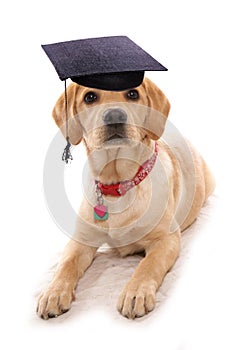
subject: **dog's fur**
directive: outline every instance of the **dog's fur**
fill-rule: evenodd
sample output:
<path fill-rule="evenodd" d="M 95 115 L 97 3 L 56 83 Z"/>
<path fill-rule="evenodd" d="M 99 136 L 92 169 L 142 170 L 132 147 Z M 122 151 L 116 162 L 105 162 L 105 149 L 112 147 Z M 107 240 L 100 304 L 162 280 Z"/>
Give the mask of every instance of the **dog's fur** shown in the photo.
<path fill-rule="evenodd" d="M 204 202 L 214 189 L 214 180 L 205 162 L 192 146 L 188 143 L 194 166 L 195 176 L 195 189 L 189 210 L 185 219 L 171 230 L 173 218 L 178 210 L 188 199 L 184 197 L 188 192 L 191 180 L 187 175 L 189 164 L 185 160 L 185 155 L 181 147 L 177 151 L 182 161 L 180 165 L 178 157 L 165 143 L 159 140 L 159 154 L 158 158 L 164 169 L 167 178 L 168 188 L 168 197 L 166 207 L 159 215 L 159 219 L 154 227 L 147 234 L 136 239 L 125 245 L 120 244 L 114 248 L 123 256 L 141 251 L 146 254 L 120 295 L 117 306 L 120 313 L 129 318 L 141 317 L 153 309 L 155 304 L 155 295 L 166 274 L 175 262 L 179 254 L 181 232 L 194 222 Z M 108 127 L 103 125 L 92 130 L 87 136 L 83 134 L 82 126 L 76 118 L 71 118 L 69 129 L 71 144 L 77 144 L 82 140 L 85 144 L 93 178 L 98 180 L 105 184 L 111 184 L 133 178 L 139 167 L 152 154 L 156 140 L 161 136 L 164 128 L 163 124 L 145 127 L 126 125 L 123 130 L 119 131 L 119 135 L 134 143 L 105 146 L 106 142 L 111 135 L 106 131 Z M 45 319 L 57 316 L 69 310 L 77 283 L 94 259 L 98 247 L 71 240 L 66 247 L 61 260 L 52 281 L 39 297 L 37 311 L 38 315 Z M 161 167 L 156 163 L 151 173 L 151 182 L 149 176 L 135 188 L 134 199 L 128 208 L 120 213 L 109 215 L 109 220 L 98 222 L 94 221 L 92 205 L 84 199 L 80 209 L 81 214 L 85 222 L 95 225 L 96 229 L 116 227 L 121 228 L 136 223 L 151 200 L 153 191 L 158 191 L 159 204 L 162 199 L 165 184 L 160 178 Z M 169 102 L 161 90 L 146 77 L 142 84 L 135 89 L 139 94 L 139 99 L 131 102 L 159 111 L 166 120 L 170 107 Z M 94 90 L 72 83 L 68 88 L 69 117 L 73 117 L 84 111 L 90 111 L 91 105 L 87 105 L 84 101 L 84 97 L 87 92 Z M 95 90 L 99 98 L 94 104 L 98 106 L 123 102 L 127 106 L 126 91 L 118 92 Z M 57 102 L 53 111 L 53 116 L 57 124 L 65 135 L 65 115 L 64 94 Z M 102 162 L 92 156 L 95 152 L 101 152 Z M 128 147 L 129 157 L 118 155 Z M 131 189 L 122 199 L 127 203 L 130 195 Z M 110 203 L 118 201 L 117 197 L 106 198 Z M 154 119 L 148 116 L 148 123 L 154 123 Z M 157 212 L 158 207 L 155 203 L 154 216 Z M 149 215 L 149 223 L 152 219 L 150 211 Z M 76 231 L 81 230 L 77 225 Z"/>

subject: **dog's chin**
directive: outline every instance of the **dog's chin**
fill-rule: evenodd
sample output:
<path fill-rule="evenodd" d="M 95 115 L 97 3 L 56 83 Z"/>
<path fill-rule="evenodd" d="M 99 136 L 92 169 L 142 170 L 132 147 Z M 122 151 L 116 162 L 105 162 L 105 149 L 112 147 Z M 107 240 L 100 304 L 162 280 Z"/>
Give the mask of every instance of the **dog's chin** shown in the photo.
<path fill-rule="evenodd" d="M 130 139 L 126 137 L 122 137 L 117 135 L 114 135 L 110 137 L 103 142 L 103 147 L 107 148 L 122 147 L 127 146 L 131 146 L 133 141 Z"/>

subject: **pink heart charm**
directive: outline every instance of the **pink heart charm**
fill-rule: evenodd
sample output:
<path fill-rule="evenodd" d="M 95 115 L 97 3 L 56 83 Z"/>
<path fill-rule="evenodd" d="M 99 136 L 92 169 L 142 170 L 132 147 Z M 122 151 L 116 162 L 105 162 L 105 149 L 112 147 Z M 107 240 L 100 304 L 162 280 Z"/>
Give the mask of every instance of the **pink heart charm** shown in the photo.
<path fill-rule="evenodd" d="M 94 207 L 94 211 L 98 216 L 102 217 L 106 214 L 107 210 L 107 207 L 103 205 L 98 205 Z"/>

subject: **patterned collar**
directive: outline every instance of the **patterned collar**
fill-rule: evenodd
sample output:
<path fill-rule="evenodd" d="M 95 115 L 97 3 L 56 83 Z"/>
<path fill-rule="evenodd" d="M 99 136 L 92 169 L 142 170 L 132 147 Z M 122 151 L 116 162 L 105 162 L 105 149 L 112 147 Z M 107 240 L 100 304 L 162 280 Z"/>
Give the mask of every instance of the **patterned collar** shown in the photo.
<path fill-rule="evenodd" d="M 155 142 L 155 149 L 153 154 L 150 159 L 149 159 L 142 164 L 139 168 L 133 179 L 120 182 L 116 184 L 109 184 L 111 185 L 103 184 L 99 181 L 95 181 L 96 186 L 96 190 L 101 192 L 101 195 L 122 196 L 126 194 L 126 192 L 143 181 L 151 171 L 152 170 L 157 158 L 159 149 L 158 144 L 159 143 Z"/>

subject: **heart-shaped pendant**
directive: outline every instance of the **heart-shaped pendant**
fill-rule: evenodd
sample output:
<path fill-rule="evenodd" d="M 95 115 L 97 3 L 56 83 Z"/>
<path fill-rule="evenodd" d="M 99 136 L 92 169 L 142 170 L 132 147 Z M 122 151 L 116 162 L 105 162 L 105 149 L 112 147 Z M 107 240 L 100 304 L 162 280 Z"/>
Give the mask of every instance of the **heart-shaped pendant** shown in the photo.
<path fill-rule="evenodd" d="M 107 220 L 108 218 L 108 208 L 106 206 L 102 205 L 96 205 L 94 208 L 94 219 L 97 220 Z"/>

